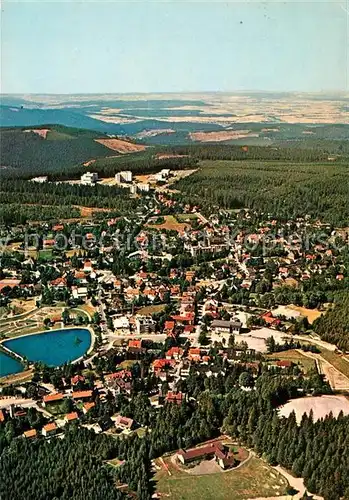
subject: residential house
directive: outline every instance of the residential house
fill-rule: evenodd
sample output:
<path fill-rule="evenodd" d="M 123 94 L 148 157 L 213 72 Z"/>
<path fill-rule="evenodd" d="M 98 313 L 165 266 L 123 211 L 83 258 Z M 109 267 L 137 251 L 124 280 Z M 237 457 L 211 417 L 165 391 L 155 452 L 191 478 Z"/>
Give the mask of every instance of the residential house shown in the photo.
<path fill-rule="evenodd" d="M 83 390 L 81 391 L 73 391 L 72 394 L 72 398 L 75 400 L 84 400 L 92 398 L 93 392 L 92 390 Z"/>
<path fill-rule="evenodd" d="M 49 403 L 56 403 L 62 401 L 64 397 L 64 394 L 62 393 L 57 393 L 53 394 L 50 394 L 43 397 L 43 403 L 42 403 L 44 407 Z"/>
<path fill-rule="evenodd" d="M 176 455 L 177 459 L 184 465 L 197 461 L 205 460 L 209 460 L 213 458 L 216 460 L 222 469 L 226 469 L 230 467 L 234 466 L 235 462 L 234 456 L 232 452 L 220 442 L 215 442 L 202 447 L 198 448 L 191 449 L 186 451 L 182 449 L 179 450 Z"/>
<path fill-rule="evenodd" d="M 225 334 L 239 334 L 241 331 L 242 325 L 241 321 L 237 320 L 228 320 L 230 321 L 223 320 L 219 320 L 215 319 L 211 324 L 211 330 L 218 334 L 224 333 Z"/>
<path fill-rule="evenodd" d="M 86 402 L 88 403 L 84 403 L 83 406 L 82 410 L 84 414 L 87 414 L 91 409 L 95 407 L 95 403 L 93 402 Z"/>
<path fill-rule="evenodd" d="M 169 403 L 174 403 L 179 405 L 183 402 L 184 398 L 184 394 L 181 392 L 179 392 L 169 391 L 166 396 L 165 400 Z"/>
<path fill-rule="evenodd" d="M 133 429 L 134 425 L 134 420 L 130 418 L 125 417 L 120 415 L 118 415 L 115 420 L 115 427 L 120 430 L 123 430 L 130 431 Z"/>
<path fill-rule="evenodd" d="M 31 439 L 37 437 L 37 430 L 35 429 L 30 429 L 26 431 L 23 434 L 23 436 L 27 439 Z"/>
<path fill-rule="evenodd" d="M 42 429 L 42 435 L 46 437 L 54 435 L 57 431 L 58 428 L 56 423 L 54 422 L 53 422 L 45 425 Z"/>
<path fill-rule="evenodd" d="M 78 413 L 76 412 L 72 412 L 70 413 L 65 415 L 64 419 L 65 423 L 67 423 L 77 421 L 79 420 Z"/>

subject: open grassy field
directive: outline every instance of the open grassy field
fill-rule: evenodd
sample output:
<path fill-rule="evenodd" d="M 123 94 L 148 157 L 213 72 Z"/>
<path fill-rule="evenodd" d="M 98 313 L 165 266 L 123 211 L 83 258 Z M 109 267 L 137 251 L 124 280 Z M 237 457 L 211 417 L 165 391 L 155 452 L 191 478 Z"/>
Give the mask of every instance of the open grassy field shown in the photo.
<path fill-rule="evenodd" d="M 312 370 L 316 368 L 314 359 L 310 359 L 299 351 L 292 348 L 291 350 L 275 353 L 265 355 L 266 360 L 287 360 L 292 362 L 296 365 L 306 374 Z"/>
<path fill-rule="evenodd" d="M 178 231 L 176 232 L 181 233 L 185 232 L 184 231 L 188 226 L 188 224 L 178 222 L 175 217 L 171 215 L 164 216 L 165 222 L 161 224 L 147 224 L 147 227 L 154 229 L 161 230 L 161 229 Z"/>
<path fill-rule="evenodd" d="M 335 353 L 336 352 L 329 351 L 325 349 L 321 349 L 321 354 L 324 359 L 325 359 L 347 377 L 349 378 L 349 363 L 345 360 L 343 355 Z"/>
<path fill-rule="evenodd" d="M 11 320 L 12 315 L 20 315 L 28 312 L 36 308 L 35 307 L 36 300 L 31 298 L 26 300 L 14 299 L 11 302 L 10 306 L 6 307 L 0 307 L 0 319 L 7 319 Z"/>
<path fill-rule="evenodd" d="M 65 407 L 65 402 L 63 401 L 59 402 L 53 403 L 47 403 L 45 406 L 45 410 L 55 416 L 61 415 L 65 415 L 66 414 Z"/>
<path fill-rule="evenodd" d="M 161 465 L 161 461 L 157 460 L 157 466 L 162 467 L 155 475 L 156 489 L 158 493 L 171 500 L 191 500 L 195 499 L 212 500 L 239 500 L 260 497 L 276 496 L 285 494 L 288 484 L 284 478 L 260 459 L 253 457 L 239 468 L 235 470 L 198 476 L 194 476 L 175 468 L 171 462 L 170 457 L 163 459 L 171 474 L 170 476 L 165 467 Z"/>
<path fill-rule="evenodd" d="M 196 220 L 198 217 L 196 213 L 189 213 L 187 214 L 176 214 L 176 219 L 180 222 L 184 222 L 188 220 L 190 221 L 192 220 Z"/>
<path fill-rule="evenodd" d="M 163 311 L 166 306 L 166 304 L 155 304 L 157 305 L 152 305 L 143 307 L 137 311 L 137 314 L 143 315 L 147 315 L 161 312 L 162 311 Z"/>

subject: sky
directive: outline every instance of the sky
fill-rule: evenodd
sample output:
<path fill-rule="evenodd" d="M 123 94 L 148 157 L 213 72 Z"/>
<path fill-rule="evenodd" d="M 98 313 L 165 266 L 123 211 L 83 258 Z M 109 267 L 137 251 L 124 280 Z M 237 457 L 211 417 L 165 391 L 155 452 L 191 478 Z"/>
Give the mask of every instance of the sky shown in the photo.
<path fill-rule="evenodd" d="M 325 1 L 262 1 L 224 2 L 212 0 L 207 2 L 191 1 L 93 1 L 18 1 L 3 0 L 1 7 L 1 93 L 102 93 L 239 91 L 243 90 L 298 91 L 310 92 L 348 90 L 348 15 L 349 9 L 345 2 Z"/>

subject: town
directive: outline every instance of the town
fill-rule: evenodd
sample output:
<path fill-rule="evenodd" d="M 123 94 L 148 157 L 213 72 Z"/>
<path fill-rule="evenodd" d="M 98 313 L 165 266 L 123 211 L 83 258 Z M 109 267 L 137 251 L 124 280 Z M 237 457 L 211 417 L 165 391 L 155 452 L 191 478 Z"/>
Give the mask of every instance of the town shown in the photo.
<path fill-rule="evenodd" d="M 174 174 L 168 169 L 152 175 L 152 183 L 143 183 L 130 190 L 130 196 L 137 196 L 138 209 L 130 215 L 109 218 L 108 212 L 92 212 L 89 217 L 1 227 L 1 239 L 5 244 L 1 258 L 0 298 L 1 378 L 0 418 L 7 437 L 29 440 L 63 438 L 71 426 L 85 428 L 97 434 L 143 438 L 150 433 L 155 440 L 159 420 L 168 407 L 202 408 L 204 390 L 223 395 L 236 386 L 246 394 L 253 393 L 258 385 L 270 383 L 276 377 L 287 385 L 286 393 L 273 396 L 286 418 L 294 411 L 299 422 L 306 407 L 293 405 L 299 396 L 313 396 L 317 403 L 310 408 L 315 419 L 349 413 L 348 345 L 318 332 L 318 324 L 336 293 L 348 287 L 348 231 L 307 217 L 285 222 L 249 209 L 234 210 L 218 209 L 213 213 L 202 213 L 200 205 L 193 206 L 171 188 L 170 180 Z M 170 471 L 172 467 L 203 470 L 205 462 L 225 470 L 251 459 L 229 412 L 218 433 L 209 427 L 178 445 L 170 442 L 162 450 L 178 450 L 171 462 L 158 460 L 159 452 L 154 454 L 153 467 Z M 119 172 L 114 182 L 132 185 L 132 172 Z M 96 175 L 88 173 L 81 178 L 81 184 L 97 182 Z"/>

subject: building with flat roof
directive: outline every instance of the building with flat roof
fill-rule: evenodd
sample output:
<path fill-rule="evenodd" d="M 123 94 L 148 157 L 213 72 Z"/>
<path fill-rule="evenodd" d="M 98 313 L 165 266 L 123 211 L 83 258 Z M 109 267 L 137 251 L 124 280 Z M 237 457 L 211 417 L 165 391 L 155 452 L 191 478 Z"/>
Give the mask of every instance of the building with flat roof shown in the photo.
<path fill-rule="evenodd" d="M 232 320 L 228 321 L 222 320 L 214 320 L 211 324 L 211 329 L 216 333 L 238 334 L 240 333 L 242 327 L 242 323 L 238 320 Z"/>
<path fill-rule="evenodd" d="M 31 182 L 40 183 L 46 183 L 48 180 L 48 176 L 37 176 L 39 177 L 35 177 L 31 179 Z"/>
<path fill-rule="evenodd" d="M 95 172 L 85 172 L 81 177 L 81 184 L 86 185 L 95 185 L 95 184 L 98 180 L 98 174 Z"/>
<path fill-rule="evenodd" d="M 116 172 L 115 179 L 117 183 L 128 183 L 132 182 L 133 176 L 131 171 L 122 171 L 117 173 Z"/>
<path fill-rule="evenodd" d="M 136 331 L 138 335 L 143 333 L 147 333 L 146 334 L 155 332 L 156 323 L 151 317 L 145 316 L 141 316 L 141 315 L 136 317 L 135 321 Z"/>
<path fill-rule="evenodd" d="M 150 184 L 148 183 L 139 183 L 137 186 L 138 190 L 141 191 L 145 192 L 149 192 L 150 188 Z"/>

